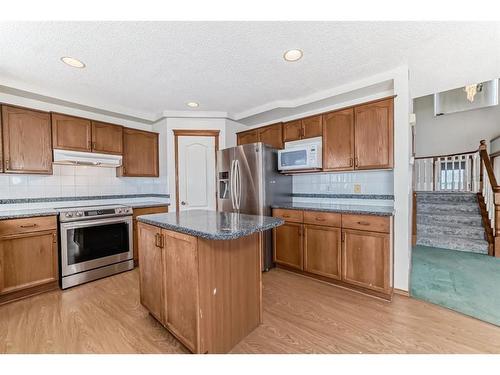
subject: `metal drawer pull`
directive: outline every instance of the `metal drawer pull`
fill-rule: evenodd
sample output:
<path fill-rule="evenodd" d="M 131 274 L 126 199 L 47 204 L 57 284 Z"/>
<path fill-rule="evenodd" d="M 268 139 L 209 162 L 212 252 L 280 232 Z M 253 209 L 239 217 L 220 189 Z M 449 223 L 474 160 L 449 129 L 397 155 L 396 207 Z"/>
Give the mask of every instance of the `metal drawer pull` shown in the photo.
<path fill-rule="evenodd" d="M 23 225 L 19 226 L 22 228 L 30 228 L 37 227 L 37 226 L 36 222 L 35 224 Z"/>
<path fill-rule="evenodd" d="M 289 218 L 291 216 L 287 214 L 285 214 L 281 215 L 285 218 Z"/>
<path fill-rule="evenodd" d="M 318 221 L 325 221 L 325 219 L 320 217 L 315 217 L 315 220 Z"/>
<path fill-rule="evenodd" d="M 359 221 L 357 223 L 360 225 L 362 225 L 367 226 L 371 224 L 368 222 Z"/>

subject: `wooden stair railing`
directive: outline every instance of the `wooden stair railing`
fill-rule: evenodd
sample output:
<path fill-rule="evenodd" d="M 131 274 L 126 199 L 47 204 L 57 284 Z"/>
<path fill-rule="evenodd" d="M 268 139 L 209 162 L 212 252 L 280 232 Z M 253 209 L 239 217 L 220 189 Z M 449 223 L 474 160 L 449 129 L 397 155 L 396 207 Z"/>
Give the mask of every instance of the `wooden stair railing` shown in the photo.
<path fill-rule="evenodd" d="M 490 233 L 492 237 L 492 244 L 490 241 L 490 248 L 489 255 L 500 257 L 500 187 L 495 176 L 491 160 L 488 154 L 485 140 L 481 140 L 479 148 L 480 160 L 480 188 L 479 192 L 480 200 L 480 207 L 482 203 L 487 214 L 487 220 L 485 228 L 487 224 L 491 229 Z"/>

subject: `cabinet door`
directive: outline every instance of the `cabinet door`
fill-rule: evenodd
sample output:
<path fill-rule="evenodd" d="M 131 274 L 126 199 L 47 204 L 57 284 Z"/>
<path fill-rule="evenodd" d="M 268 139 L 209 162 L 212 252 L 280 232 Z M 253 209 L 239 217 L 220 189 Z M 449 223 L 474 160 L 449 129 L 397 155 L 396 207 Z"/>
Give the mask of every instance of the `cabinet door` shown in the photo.
<path fill-rule="evenodd" d="M 138 266 L 139 262 L 139 254 L 138 233 L 137 227 L 138 225 L 137 216 L 152 214 L 159 213 L 164 213 L 168 212 L 168 206 L 159 206 L 161 207 L 156 207 L 134 208 L 133 211 L 133 239 L 134 245 L 133 252 L 134 266 Z"/>
<path fill-rule="evenodd" d="M 52 157 L 51 134 L 50 115 L 49 113 L 7 106 L 2 106 L 2 116 L 3 124 L 2 128 L 3 138 L 4 171 L 10 173 L 25 173 L 52 174 Z"/>
<path fill-rule="evenodd" d="M 287 222 L 283 225 L 274 229 L 273 228 L 274 254 L 274 258 L 275 262 L 291 267 L 299 269 L 303 269 L 303 243 L 302 239 L 303 225 L 301 224 Z"/>
<path fill-rule="evenodd" d="M 355 165 L 356 169 L 366 169 L 389 168 L 393 168 L 393 99 L 389 99 L 383 101 L 362 105 L 355 108 Z"/>
<path fill-rule="evenodd" d="M 156 133 L 150 132 L 127 128 L 123 129 L 123 165 L 118 174 L 122 176 L 137 177 L 159 177 L 158 154 L 158 134 Z"/>
<path fill-rule="evenodd" d="M 259 142 L 259 136 L 257 128 L 256 130 L 248 131 L 241 133 L 237 134 L 237 144 L 240 145 L 246 144 Z"/>
<path fill-rule="evenodd" d="M 92 146 L 91 141 L 91 121 L 87 119 L 60 114 L 56 113 L 52 113 L 52 140 L 54 148 L 59 149 L 78 151 L 91 152 Z"/>
<path fill-rule="evenodd" d="M 334 112 L 324 115 L 323 126 L 323 169 L 328 170 L 352 170 L 354 167 L 354 109 L 348 109 Z"/>
<path fill-rule="evenodd" d="M 259 141 L 265 144 L 279 149 L 283 148 L 282 129 L 282 123 L 269 126 L 264 127 L 261 129 L 259 129 Z"/>
<path fill-rule="evenodd" d="M 284 123 L 283 124 L 283 141 L 285 142 L 298 140 L 302 138 L 302 120 L 297 120 L 292 121 Z"/>
<path fill-rule="evenodd" d="M 315 116 L 306 118 L 302 120 L 303 134 L 302 138 L 309 138 L 322 136 L 323 129 L 322 128 L 322 116 L 318 115 L 320 116 Z"/>
<path fill-rule="evenodd" d="M 390 285 L 390 234 L 363 231 L 349 230 L 343 230 L 344 241 L 342 255 L 342 280 L 349 283 L 377 291 L 386 293 L 390 293 L 391 286 Z"/>
<path fill-rule="evenodd" d="M 122 126 L 93 121 L 92 122 L 92 151 L 94 152 L 110 154 L 115 154 L 122 155 L 123 135 L 123 128 Z"/>
<path fill-rule="evenodd" d="M 159 247 L 160 243 L 159 239 L 161 235 L 161 229 L 153 226 L 142 223 L 138 223 L 138 234 L 140 273 L 140 301 L 143 306 L 147 308 L 152 315 L 161 322 L 164 322 L 166 303 L 163 298 L 163 286 L 162 249 Z"/>
<path fill-rule="evenodd" d="M 2 112 L 0 109 L 0 172 L 3 172 L 4 170 L 3 164 L 4 166 L 3 157 L 3 151 L 2 146 L 3 142 L 2 127 Z"/>
<path fill-rule="evenodd" d="M 320 275 L 336 279 L 341 279 L 341 229 L 327 226 L 304 225 L 304 256 L 305 260 L 304 269 L 309 272 Z"/>
<path fill-rule="evenodd" d="M 7 236 L 0 238 L 0 295 L 6 294 L 52 282 L 58 281 L 58 265 L 57 240 L 56 231 L 43 231 Z"/>
<path fill-rule="evenodd" d="M 162 230 L 165 239 L 164 254 L 164 282 L 165 298 L 168 304 L 166 319 L 166 325 L 191 351 L 196 352 L 198 339 L 198 264 L 197 251 L 197 241 L 196 237 L 182 234 L 175 232 Z"/>

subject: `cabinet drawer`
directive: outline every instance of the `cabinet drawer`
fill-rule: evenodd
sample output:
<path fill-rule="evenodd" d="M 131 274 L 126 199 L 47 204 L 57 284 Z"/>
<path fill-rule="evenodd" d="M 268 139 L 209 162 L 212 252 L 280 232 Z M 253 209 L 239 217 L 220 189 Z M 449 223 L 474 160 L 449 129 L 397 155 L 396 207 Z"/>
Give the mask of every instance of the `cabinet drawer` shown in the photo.
<path fill-rule="evenodd" d="M 344 228 L 377 232 L 386 233 L 390 233 L 390 217 L 377 216 L 365 215 L 350 215 L 342 215 L 342 227 Z"/>
<path fill-rule="evenodd" d="M 56 216 L 48 216 L 46 217 L 38 217 L 26 218 L 7 220 L 0 221 L 0 236 L 33 232 L 43 231 L 48 230 L 52 230 L 57 228 L 57 221 Z"/>
<path fill-rule="evenodd" d="M 303 211 L 299 210 L 279 209 L 274 209 L 273 212 L 273 216 L 281 218 L 289 222 L 299 222 L 299 223 L 303 222 Z"/>
<path fill-rule="evenodd" d="M 335 213 L 322 212 L 312 211 L 304 211 L 304 223 L 311 224 L 331 226 L 340 227 L 341 225 L 341 214 Z"/>
<path fill-rule="evenodd" d="M 168 206 L 164 205 L 166 206 L 151 207 L 135 208 L 133 210 L 133 217 L 135 220 L 137 216 L 153 214 L 160 213 L 167 213 L 168 211 Z"/>

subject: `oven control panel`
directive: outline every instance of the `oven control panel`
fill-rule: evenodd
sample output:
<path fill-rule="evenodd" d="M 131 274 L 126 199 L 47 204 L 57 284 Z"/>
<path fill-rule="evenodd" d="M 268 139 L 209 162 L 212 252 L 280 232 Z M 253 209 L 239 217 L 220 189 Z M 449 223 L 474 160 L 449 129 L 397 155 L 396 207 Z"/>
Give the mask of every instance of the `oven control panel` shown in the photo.
<path fill-rule="evenodd" d="M 104 206 L 98 207 L 63 208 L 59 210 L 60 214 L 60 221 L 70 221 L 79 220 L 87 218 L 110 217 L 117 216 L 121 216 L 132 215 L 133 211 L 131 207 L 123 206 Z"/>

